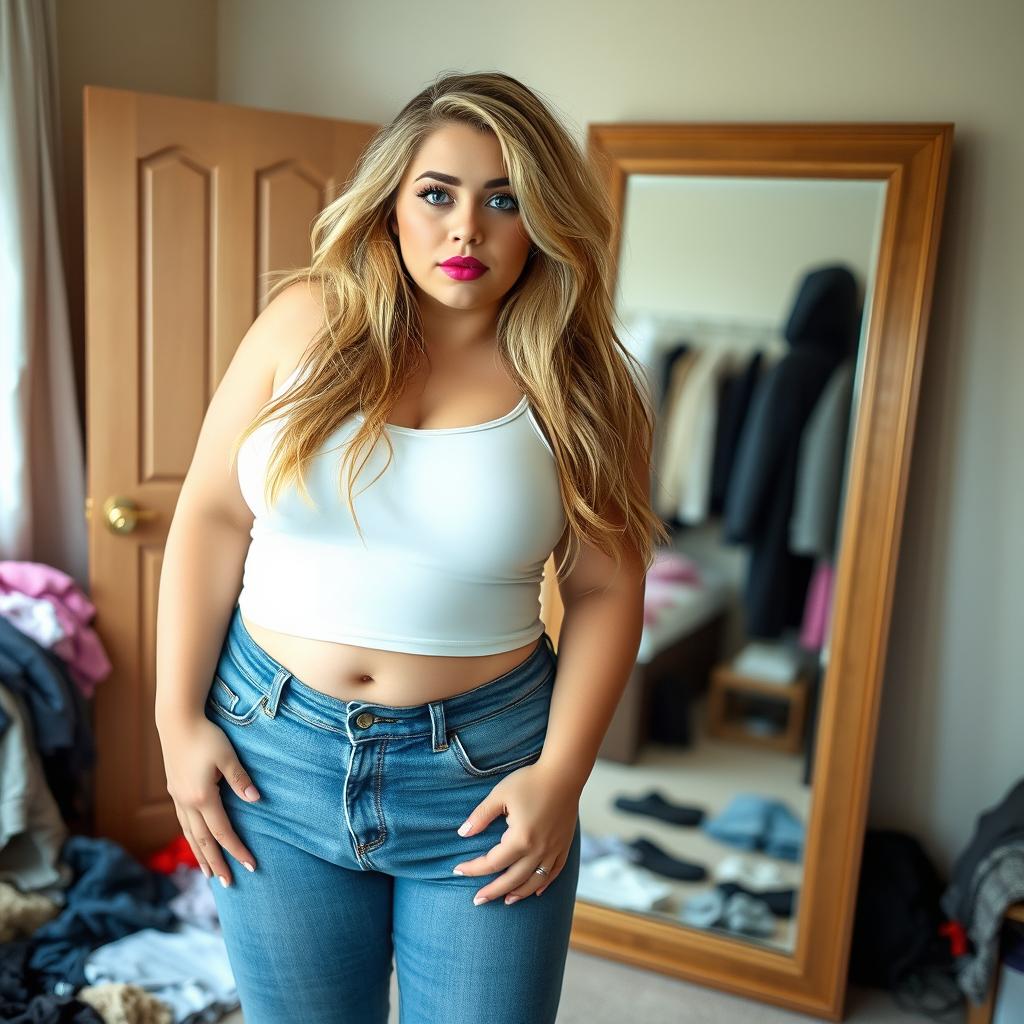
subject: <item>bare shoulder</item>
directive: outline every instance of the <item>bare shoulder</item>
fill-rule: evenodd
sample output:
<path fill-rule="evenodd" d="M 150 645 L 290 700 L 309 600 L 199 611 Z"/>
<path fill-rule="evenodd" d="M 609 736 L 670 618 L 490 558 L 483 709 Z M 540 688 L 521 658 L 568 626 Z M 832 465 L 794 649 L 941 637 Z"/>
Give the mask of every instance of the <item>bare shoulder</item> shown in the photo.
<path fill-rule="evenodd" d="M 252 523 L 252 513 L 242 498 L 235 471 L 229 468 L 228 460 L 234 441 L 260 411 L 278 385 L 298 363 L 317 330 L 321 314 L 319 295 L 304 280 L 283 289 L 268 302 L 242 337 L 208 405 L 193 456 L 180 493 L 178 507 L 192 508 L 247 530 Z"/>
<path fill-rule="evenodd" d="M 277 294 L 265 308 L 259 317 L 267 319 L 266 329 L 275 351 L 275 370 L 272 390 L 276 390 L 301 362 L 312 341 L 324 324 L 324 311 L 319 285 L 302 280 L 293 283 Z"/>

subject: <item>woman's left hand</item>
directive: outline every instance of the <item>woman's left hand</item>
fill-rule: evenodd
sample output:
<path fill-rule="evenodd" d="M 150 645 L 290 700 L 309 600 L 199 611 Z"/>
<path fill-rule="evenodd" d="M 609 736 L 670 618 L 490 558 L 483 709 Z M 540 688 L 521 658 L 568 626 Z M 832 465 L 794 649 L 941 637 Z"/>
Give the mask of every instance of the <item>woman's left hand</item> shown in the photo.
<path fill-rule="evenodd" d="M 508 826 L 499 843 L 484 854 L 457 866 L 453 872 L 468 875 L 482 875 L 505 869 L 503 874 L 478 891 L 473 902 L 478 904 L 504 896 L 506 905 L 535 892 L 539 896 L 560 872 L 571 847 L 577 822 L 580 786 L 565 779 L 565 773 L 552 770 L 541 760 L 514 771 L 496 784 L 485 799 L 474 808 L 458 832 L 465 835 L 476 835 L 501 813 L 506 816 Z M 547 868 L 546 875 L 536 874 L 538 865 Z"/>

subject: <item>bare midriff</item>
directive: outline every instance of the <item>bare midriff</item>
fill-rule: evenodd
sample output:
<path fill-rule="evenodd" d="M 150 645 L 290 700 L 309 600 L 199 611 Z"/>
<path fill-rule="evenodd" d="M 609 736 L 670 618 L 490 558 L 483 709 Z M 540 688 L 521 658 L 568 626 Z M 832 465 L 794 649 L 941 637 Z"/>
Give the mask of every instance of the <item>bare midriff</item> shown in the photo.
<path fill-rule="evenodd" d="M 242 621 L 253 640 L 300 682 L 318 691 L 343 700 L 358 700 L 400 707 L 412 706 L 453 696 L 507 673 L 527 659 L 544 638 L 509 651 L 488 655 L 466 656 L 426 655 L 392 651 L 301 637 L 277 632 L 248 621 L 243 616 Z"/>
<path fill-rule="evenodd" d="M 305 685 L 337 698 L 408 707 L 453 696 L 507 673 L 527 659 L 544 638 L 502 653 L 471 656 L 427 655 L 386 650 L 285 634 L 250 622 L 243 616 L 242 621 L 254 641 Z M 390 409 L 387 423 L 413 429 L 460 426 L 496 419 L 517 404 L 523 392 L 507 374 L 497 358 L 496 345 L 483 345 L 447 356 L 435 350 L 426 363 L 414 371 L 397 402 Z M 298 363 L 295 357 L 279 365 L 274 385 L 275 390 Z"/>

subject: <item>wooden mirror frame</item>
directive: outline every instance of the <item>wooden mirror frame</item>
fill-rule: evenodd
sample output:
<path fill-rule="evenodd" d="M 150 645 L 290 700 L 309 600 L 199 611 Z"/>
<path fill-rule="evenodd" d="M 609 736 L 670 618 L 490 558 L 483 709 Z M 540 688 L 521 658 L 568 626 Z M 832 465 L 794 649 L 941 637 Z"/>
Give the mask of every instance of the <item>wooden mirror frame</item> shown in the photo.
<path fill-rule="evenodd" d="M 797 943 L 791 956 L 766 946 L 583 901 L 577 901 L 570 943 L 573 948 L 826 1019 L 842 1019 L 890 616 L 918 396 L 954 127 L 953 123 L 635 123 L 595 123 L 588 126 L 587 151 L 604 178 L 617 215 L 611 250 L 617 268 L 628 174 L 880 180 L 887 183 L 880 248 L 866 334 L 862 335 L 856 417 L 852 430 L 842 542 L 835 570 L 832 638 L 828 665 L 822 680 L 802 883 L 797 904 Z M 541 616 L 556 645 L 563 610 L 554 576 L 554 556 L 546 563 Z"/>

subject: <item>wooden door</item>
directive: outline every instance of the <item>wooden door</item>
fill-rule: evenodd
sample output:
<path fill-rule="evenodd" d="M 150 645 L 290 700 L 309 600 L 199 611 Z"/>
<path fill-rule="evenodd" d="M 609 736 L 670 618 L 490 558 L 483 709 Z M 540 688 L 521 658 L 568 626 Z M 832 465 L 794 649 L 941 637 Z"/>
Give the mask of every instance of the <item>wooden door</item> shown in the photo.
<path fill-rule="evenodd" d="M 240 339 L 262 307 L 266 271 L 309 264 L 312 218 L 343 190 L 358 157 L 378 125 L 90 86 L 84 89 L 84 133 L 87 398 L 87 503 L 91 596 L 98 609 L 95 625 L 115 668 L 98 689 L 93 710 L 97 751 L 95 830 L 140 855 L 171 840 L 180 830 L 166 783 L 155 724 L 155 613 L 164 540 L 208 402 Z M 132 508 L 141 514 L 133 527 Z"/>

